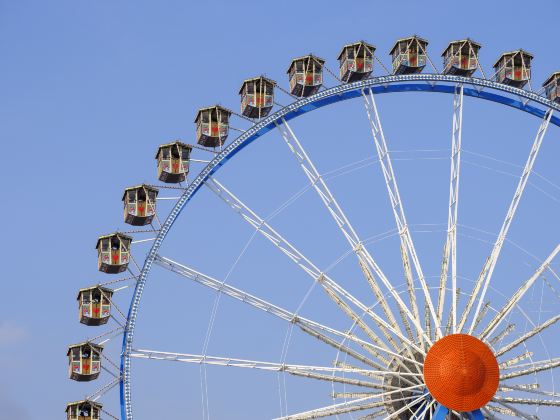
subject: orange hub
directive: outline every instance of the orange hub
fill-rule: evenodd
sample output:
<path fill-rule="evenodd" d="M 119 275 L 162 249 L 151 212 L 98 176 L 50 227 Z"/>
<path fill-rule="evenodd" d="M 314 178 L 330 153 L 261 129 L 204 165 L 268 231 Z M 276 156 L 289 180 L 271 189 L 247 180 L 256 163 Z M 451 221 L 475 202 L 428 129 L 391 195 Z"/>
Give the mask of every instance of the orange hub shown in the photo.
<path fill-rule="evenodd" d="M 450 409 L 461 412 L 470 412 L 481 408 L 489 402 L 496 392 L 499 384 L 499 366 L 493 353 L 487 345 L 480 340 L 472 336 L 464 334 L 453 334 L 438 340 L 429 350 L 425 358 L 423 371 L 425 383 L 430 393 L 437 402 Z"/>

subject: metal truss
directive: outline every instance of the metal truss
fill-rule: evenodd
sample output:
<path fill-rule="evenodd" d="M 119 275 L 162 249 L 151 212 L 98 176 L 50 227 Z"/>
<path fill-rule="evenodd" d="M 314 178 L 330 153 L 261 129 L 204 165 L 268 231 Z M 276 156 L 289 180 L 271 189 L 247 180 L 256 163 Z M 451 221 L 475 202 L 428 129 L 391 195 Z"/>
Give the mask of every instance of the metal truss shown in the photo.
<path fill-rule="evenodd" d="M 310 373 L 314 372 L 329 373 L 360 374 L 366 376 L 373 374 L 382 376 L 391 375 L 395 373 L 388 370 L 374 370 L 355 368 L 347 368 L 319 366 L 313 366 L 257 361 L 242 359 L 178 353 L 141 349 L 134 349 L 130 357 L 158 360 L 174 361 L 195 364 L 203 364 L 221 366 L 227 366 L 276 372 L 299 373 Z M 402 376 L 417 377 L 422 374 L 410 373 L 403 373 Z M 372 387 L 377 388 L 385 385 L 368 383 Z M 408 388 L 410 389 L 422 387 L 424 384 L 418 384 Z M 402 388 L 397 389 L 402 390 Z"/>
<path fill-rule="evenodd" d="M 536 159 L 553 113 L 550 108 L 546 113 L 541 123 L 519 182 L 496 241 L 489 256 L 486 261 L 480 274 L 476 282 L 472 293 L 465 309 L 463 313 L 457 330 L 461 331 L 469 315 L 481 289 L 482 288 L 474 314 L 474 318 L 468 331 L 469 335 L 473 333 L 475 320 L 481 308 L 482 303 L 486 294 L 496 264 L 517 209 Z"/>
<path fill-rule="evenodd" d="M 531 399 L 524 398 L 504 397 L 495 397 L 491 400 L 497 402 L 502 402 L 518 404 L 527 405 L 552 406 L 556 406 L 556 407 L 560 406 L 560 401 L 553 400 Z"/>
<path fill-rule="evenodd" d="M 368 95 L 363 91 L 364 102 L 370 124 L 371 129 L 390 200 L 401 242 L 401 252 L 403 259 L 403 265 L 409 286 L 409 293 L 414 314 L 412 317 L 407 308 L 407 315 L 409 315 L 420 333 L 423 332 L 419 322 L 419 315 L 414 290 L 412 274 L 409 261 L 411 261 L 422 289 L 424 296 L 425 302 L 429 309 L 435 328 L 436 337 L 442 337 L 441 324 L 437 316 L 415 248 L 406 218 L 390 156 L 373 93 L 370 91 Z M 431 344 L 431 338 L 422 333 L 428 343 Z"/>
<path fill-rule="evenodd" d="M 510 351 L 534 336 L 549 327 L 553 325 L 560 320 L 560 315 L 556 315 L 548 320 L 541 324 L 536 326 L 532 329 L 523 335 L 519 337 L 510 343 L 501 348 L 495 352 L 495 356 L 498 357 Z M 504 331 L 508 331 L 507 327 Z M 499 335 L 495 337 L 499 337 Z"/>
<path fill-rule="evenodd" d="M 450 179 L 449 194 L 448 221 L 446 242 L 444 246 L 444 250 L 440 281 L 440 288 L 437 306 L 437 316 L 440 323 L 443 323 L 443 313 L 449 273 L 449 266 L 451 269 L 451 312 L 452 332 L 456 333 L 457 313 L 457 300 L 455 299 L 457 288 L 457 217 L 458 211 L 459 189 L 460 169 L 462 146 L 462 130 L 463 96 L 464 88 L 462 83 L 455 87 L 455 93 L 453 101 L 453 113 Z"/>
<path fill-rule="evenodd" d="M 394 315 L 391 310 L 372 272 L 375 272 L 395 298 L 402 311 L 408 310 L 392 286 L 387 278 L 373 258 L 364 246 L 352 225 L 301 144 L 294 132 L 286 121 L 282 120 L 277 126 L 282 136 L 289 148 L 296 158 L 299 164 L 331 216 L 334 220 L 345 238 L 358 258 L 360 267 L 377 300 L 381 305 L 382 309 L 392 327 L 400 330 Z"/>
<path fill-rule="evenodd" d="M 535 282 L 550 265 L 555 257 L 560 251 L 560 243 L 546 259 L 530 278 L 524 283 L 498 312 L 495 316 L 489 323 L 479 336 L 480 339 L 484 339 L 491 334 L 492 334 L 497 327 L 503 320 L 519 302 L 528 290 L 532 287 Z"/>
<path fill-rule="evenodd" d="M 324 333 L 328 333 L 341 339 L 350 341 L 365 348 L 373 349 L 391 356 L 418 364 L 417 362 L 390 350 L 390 349 L 380 347 L 368 342 L 364 341 L 352 334 L 339 331 L 291 312 L 232 286 L 169 259 L 158 255 L 155 260 L 156 264 L 173 272 L 229 296 L 286 321 L 297 325 L 305 332 L 321 340 L 338 348 L 343 347 L 341 344 L 336 342 Z M 383 366 L 373 362 L 362 355 L 348 349 L 351 356 L 373 367 L 381 369 Z"/>
<path fill-rule="evenodd" d="M 312 419 L 343 414 L 371 409 L 384 406 L 386 402 L 382 401 L 364 404 L 360 404 L 375 398 L 373 397 L 365 397 L 346 402 L 336 404 L 329 406 L 300 413 L 290 415 L 275 419 L 276 420 L 301 420 Z M 427 393 L 418 397 L 414 396 L 391 400 L 394 401 L 406 401 L 415 398 L 411 403 L 407 404 L 402 408 L 388 417 L 385 418 L 391 418 L 395 414 L 399 414 L 402 412 L 407 410 L 424 398 Z M 389 395 L 393 392 L 385 393 L 385 395 Z"/>
<path fill-rule="evenodd" d="M 533 362 L 528 364 L 530 367 L 513 372 L 507 373 L 500 375 L 500 381 L 504 380 L 524 376 L 542 371 L 556 368 L 560 366 L 560 358 L 555 358 L 555 359 Z M 515 368 L 521 367 L 526 365 L 520 365 Z"/>
<path fill-rule="evenodd" d="M 351 303 L 363 312 L 367 314 L 382 330 L 388 330 L 399 338 L 410 347 L 423 354 L 425 354 L 424 350 L 419 347 L 408 339 L 399 329 L 394 329 L 390 324 L 352 295 L 319 269 L 306 257 L 289 242 L 275 230 L 263 219 L 259 216 L 213 177 L 209 177 L 205 184 L 220 198 L 242 217 L 246 221 L 271 242 L 294 262 L 308 275 L 315 281 L 317 281 L 324 289 L 328 289 L 331 293 L 329 295 L 335 294 Z M 396 346 L 391 336 L 387 334 L 385 338 L 395 346 Z M 338 301 L 335 302 L 338 307 Z"/>

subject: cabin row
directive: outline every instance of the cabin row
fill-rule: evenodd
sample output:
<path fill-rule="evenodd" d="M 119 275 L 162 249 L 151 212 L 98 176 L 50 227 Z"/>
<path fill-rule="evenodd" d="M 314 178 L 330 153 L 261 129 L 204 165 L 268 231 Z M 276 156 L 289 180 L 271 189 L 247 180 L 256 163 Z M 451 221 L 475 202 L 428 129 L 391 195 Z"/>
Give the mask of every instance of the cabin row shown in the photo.
<path fill-rule="evenodd" d="M 298 98 L 307 97 L 318 92 L 323 83 L 323 73 L 325 60 L 311 54 L 293 59 L 287 70 L 291 95 Z M 343 46 L 337 58 L 339 62 L 339 79 L 344 83 L 351 83 L 369 78 L 373 71 L 374 53 L 376 49 L 373 45 L 361 41 Z M 241 98 L 241 115 L 250 118 L 262 118 L 269 114 L 274 104 L 274 90 L 276 82 L 263 76 L 245 80 L 239 91 Z M 204 147 L 218 147 L 223 145 L 229 133 L 229 121 L 232 111 L 218 105 L 198 110 L 195 120 L 197 128 L 197 142 Z M 425 67 L 429 59 L 427 53 L 428 41 L 417 36 L 397 40 L 390 52 L 393 74 L 399 75 L 420 73 Z M 471 77 L 479 66 L 478 56 L 481 45 L 470 39 L 452 41 L 443 52 L 443 74 Z M 494 64 L 494 78 L 497 82 L 519 88 L 525 86 L 531 78 L 531 63 L 533 56 L 524 49 L 503 53 Z M 560 103 L 560 73 L 555 73 L 543 84 L 548 99 Z"/>

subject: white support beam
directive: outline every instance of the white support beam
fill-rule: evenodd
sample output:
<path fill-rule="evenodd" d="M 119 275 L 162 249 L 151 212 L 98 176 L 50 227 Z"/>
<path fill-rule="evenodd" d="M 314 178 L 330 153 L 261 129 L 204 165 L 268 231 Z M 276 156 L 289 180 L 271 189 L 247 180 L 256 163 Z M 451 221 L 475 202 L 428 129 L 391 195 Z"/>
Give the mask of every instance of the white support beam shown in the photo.
<path fill-rule="evenodd" d="M 547 328 L 553 325 L 560 320 L 560 315 L 556 315 L 548 320 L 541 324 L 536 326 L 532 329 L 523 335 L 519 337 L 512 342 L 504 346 L 495 352 L 495 356 L 498 357 L 515 348 L 526 341 Z"/>
<path fill-rule="evenodd" d="M 500 375 L 500 380 L 504 380 L 528 375 L 540 372 L 545 370 L 554 369 L 560 366 L 560 358 L 534 362 L 528 365 L 532 367 Z M 524 365 L 521 365 L 516 367 L 518 368 Z"/>
<path fill-rule="evenodd" d="M 282 137 L 290 150 L 296 158 L 300 166 L 324 205 L 343 235 L 358 258 L 361 269 L 390 323 L 395 330 L 399 328 L 396 319 L 387 302 L 384 298 L 381 290 L 372 272 L 373 270 L 386 285 L 390 283 L 373 258 L 365 248 L 362 241 L 356 232 L 349 220 L 313 163 L 295 134 L 292 129 L 286 121 L 282 119 L 282 124 L 276 124 Z M 392 292 L 392 287 L 388 289 Z"/>
<path fill-rule="evenodd" d="M 497 313 L 493 319 L 489 323 L 478 337 L 482 340 L 491 335 L 500 324 L 519 302 L 535 282 L 550 265 L 560 251 L 560 244 L 558 244 L 530 278 L 525 282 L 522 285 L 515 293 Z"/>
<path fill-rule="evenodd" d="M 380 407 L 381 407 L 386 403 L 383 401 L 378 401 L 365 404 L 357 404 L 360 403 L 364 403 L 373 399 L 392 394 L 396 392 L 401 392 L 401 390 L 394 391 L 390 391 L 382 394 L 377 394 L 375 397 L 371 396 L 360 398 L 345 402 L 339 403 L 333 405 L 295 414 L 290 415 L 275 419 L 276 420 L 304 420 L 320 418 L 329 416 L 333 416 Z M 392 400 L 395 401 L 405 401 L 416 397 L 414 396 Z M 423 395 L 415 399 L 411 405 L 413 405 L 426 396 Z"/>
<path fill-rule="evenodd" d="M 516 408 L 509 403 L 502 401 L 498 401 L 500 400 L 494 401 L 494 398 L 492 401 L 497 403 L 510 411 L 508 412 L 503 412 L 503 414 L 526 419 L 527 420 L 539 420 L 539 417 L 534 415 L 528 414 Z"/>
<path fill-rule="evenodd" d="M 500 342 L 512 332 L 516 329 L 516 324 L 508 324 L 505 328 L 493 337 L 487 341 L 490 346 L 494 346 L 498 343 Z"/>
<path fill-rule="evenodd" d="M 464 326 L 469 316 L 474 304 L 478 297 L 478 302 L 471 325 L 468 331 L 469 335 L 473 333 L 474 325 L 475 320 L 480 310 L 493 274 L 498 258 L 500 254 L 508 232 L 523 194 L 549 124 L 552 115 L 552 111 L 550 108 L 546 113 L 542 121 L 534 141 L 514 195 L 499 233 L 491 252 L 485 263 L 481 272 L 476 282 L 472 293 L 464 311 L 456 332 L 460 332 Z"/>
<path fill-rule="evenodd" d="M 451 294 L 452 300 L 451 307 L 452 331 L 456 333 L 457 315 L 456 301 L 457 279 L 457 223 L 459 191 L 460 170 L 462 147 L 462 124 L 463 102 L 463 84 L 455 86 L 455 93 L 453 103 L 453 111 L 452 134 L 450 178 L 449 191 L 448 221 L 446 242 L 444 246 L 444 250 L 440 280 L 440 288 L 437 306 L 437 313 L 440 323 L 442 323 L 449 270 L 451 267 Z"/>
<path fill-rule="evenodd" d="M 131 357 L 143 359 L 171 361 L 194 364 L 201 364 L 219 366 L 224 366 L 269 371 L 275 372 L 300 373 L 335 373 L 368 375 L 378 375 L 382 377 L 388 375 L 395 375 L 395 372 L 387 370 L 378 370 L 344 367 L 314 366 L 280 363 L 258 361 L 243 359 L 211 356 L 205 355 L 190 354 L 141 349 L 132 349 Z M 407 377 L 421 377 L 421 374 L 413 373 L 399 373 L 400 376 Z M 365 382 L 372 387 L 386 387 L 382 383 L 376 384 Z M 410 389 L 422 387 L 422 384 L 412 385 Z"/>
<path fill-rule="evenodd" d="M 424 399 L 429 395 L 426 393 L 413 400 L 413 401 L 405 405 L 399 409 L 385 417 L 384 420 L 388 420 L 393 418 L 397 418 L 401 417 L 399 415 L 404 412 L 408 410 L 415 405 Z M 406 399 L 410 399 L 414 397 L 409 397 Z M 392 400 L 395 401 L 399 401 L 397 400 Z"/>
<path fill-rule="evenodd" d="M 530 399 L 526 398 L 504 397 L 499 397 L 497 396 L 493 398 L 493 401 L 498 402 L 502 402 L 516 404 L 530 405 L 545 406 L 549 406 L 560 407 L 560 400 L 552 400 Z"/>
<path fill-rule="evenodd" d="M 220 198 L 242 217 L 246 221 L 271 242 L 294 262 L 308 275 L 315 281 L 319 282 L 322 287 L 330 290 L 351 303 L 370 317 L 375 322 L 378 327 L 388 330 L 413 349 L 425 355 L 425 351 L 411 341 L 398 329 L 393 328 L 387 321 L 374 312 L 319 269 L 306 257 L 281 235 L 268 224 L 265 220 L 260 217 L 224 186 L 213 177 L 209 177 L 205 184 Z M 400 301 L 400 296 L 393 290 L 393 291 Z"/>
<path fill-rule="evenodd" d="M 402 247 L 407 252 L 403 252 L 403 264 L 409 283 L 413 282 L 408 271 L 409 261 L 411 261 L 424 294 L 424 298 L 429 308 L 433 323 L 435 327 L 436 337 L 442 337 L 441 325 L 437 316 L 425 278 L 414 245 L 405 214 L 390 156 L 373 93 L 370 90 L 368 96 L 363 92 L 364 101 L 373 137 L 376 147 L 381 167 L 400 238 Z M 414 292 L 412 289 L 411 294 L 411 305 L 416 312 L 413 320 L 420 332 L 422 329 L 418 321 L 419 315 Z M 427 339 L 428 344 L 431 344 L 431 340 Z"/>
<path fill-rule="evenodd" d="M 386 409 L 379 409 L 381 410 L 377 410 L 359 418 L 358 420 L 372 420 L 380 417 L 386 414 L 387 413 Z"/>
<path fill-rule="evenodd" d="M 358 345 L 375 349 L 398 359 L 419 364 L 419 362 L 405 357 L 388 349 L 385 349 L 360 339 L 353 334 L 345 333 L 298 315 L 262 299 L 234 287 L 172 260 L 158 255 L 155 259 L 154 263 L 177 274 L 190 279 L 200 284 L 210 288 L 277 317 L 286 321 L 297 325 L 305 332 L 329 344 L 335 345 L 337 348 L 344 347 L 323 333 L 326 333 L 344 340 L 350 341 Z M 379 367 L 380 365 L 369 360 L 362 355 L 359 355 L 354 352 L 352 356 L 369 365 Z"/>
<path fill-rule="evenodd" d="M 528 359 L 532 357 L 534 353 L 530 351 L 526 351 L 526 352 L 500 363 L 499 366 L 500 370 L 515 368 L 514 364 L 515 365 L 520 362 L 524 360 Z"/>

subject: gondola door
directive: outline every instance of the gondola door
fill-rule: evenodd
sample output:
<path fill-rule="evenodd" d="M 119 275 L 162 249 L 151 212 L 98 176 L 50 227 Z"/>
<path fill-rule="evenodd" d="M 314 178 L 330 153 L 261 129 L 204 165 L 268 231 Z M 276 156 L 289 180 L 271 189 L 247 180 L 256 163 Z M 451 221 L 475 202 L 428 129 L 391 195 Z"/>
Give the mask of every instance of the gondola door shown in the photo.
<path fill-rule="evenodd" d="M 171 172 L 174 174 L 179 174 L 181 169 L 181 163 L 179 147 L 178 145 L 173 145 L 171 148 Z"/>
<path fill-rule="evenodd" d="M 137 193 L 137 211 L 136 216 L 141 217 L 145 217 L 146 215 L 146 200 L 147 202 L 146 194 L 145 190 L 142 188 L 138 190 L 137 189 L 136 195 Z"/>
<path fill-rule="evenodd" d="M 101 294 L 99 290 L 95 290 L 91 292 L 92 296 L 92 318 L 96 319 L 100 319 L 101 307 Z"/>
<path fill-rule="evenodd" d="M 121 246 L 119 238 L 117 236 L 113 236 L 111 239 L 111 245 L 110 249 L 111 255 L 111 264 L 115 265 L 119 265 L 121 263 L 120 260 L 120 248 Z"/>
<path fill-rule="evenodd" d="M 89 375 L 91 372 L 91 362 L 90 364 L 91 349 L 87 347 L 83 346 L 82 345 L 81 352 L 81 364 L 82 372 L 80 372 L 84 375 Z"/>

